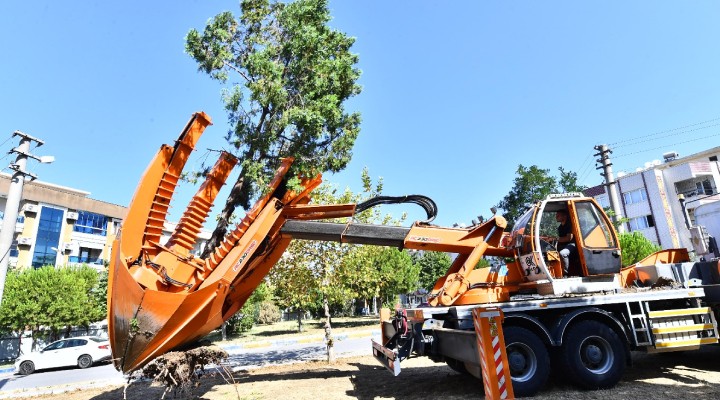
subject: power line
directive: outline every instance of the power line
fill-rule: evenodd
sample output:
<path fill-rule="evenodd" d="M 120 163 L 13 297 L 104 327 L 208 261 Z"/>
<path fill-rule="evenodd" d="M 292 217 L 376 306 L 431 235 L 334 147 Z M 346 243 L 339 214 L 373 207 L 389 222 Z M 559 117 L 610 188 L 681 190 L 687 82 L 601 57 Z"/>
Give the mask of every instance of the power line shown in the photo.
<path fill-rule="evenodd" d="M 13 137 L 12 135 L 8 137 L 4 142 L 0 144 L 0 147 L 4 146 L 7 142 L 11 140 L 14 136 Z"/>
<path fill-rule="evenodd" d="M 716 133 L 714 134 L 702 137 L 691 139 L 685 141 L 673 143 L 653 148 L 645 149 L 636 152 L 621 154 L 622 155 L 617 155 L 613 158 L 618 158 L 637 154 L 660 149 L 687 143 L 705 139 L 712 137 L 720 136 L 720 133 Z"/>
<path fill-rule="evenodd" d="M 642 138 L 630 139 L 623 142 L 627 142 L 631 141 L 636 140 L 638 141 L 630 143 L 624 145 L 614 146 L 615 149 L 623 147 L 636 145 L 647 142 L 666 138 L 674 136 L 681 134 L 688 133 L 714 127 L 720 126 L 720 122 L 716 124 L 710 125 L 693 129 L 686 130 L 679 132 L 673 132 L 666 135 L 665 136 L 655 137 L 643 140 L 639 140 Z"/>
<path fill-rule="evenodd" d="M 581 164 L 577 171 L 578 171 L 578 174 L 586 168 L 586 164 L 587 162 L 590 158 L 591 154 L 588 154 Z"/>
<path fill-rule="evenodd" d="M 632 138 L 615 142 L 609 144 L 610 147 L 615 148 L 619 147 L 618 144 L 625 143 L 629 141 L 633 141 L 650 137 L 657 135 L 676 131 L 696 126 L 701 125 L 720 120 L 720 116 L 712 119 L 692 124 L 687 125 L 680 127 L 667 130 L 661 131 L 646 135 L 634 138 Z"/>
<path fill-rule="evenodd" d="M 593 163 L 591 162 L 579 170 L 578 177 L 579 182 L 581 182 L 585 180 L 592 171 L 593 169 L 592 170 Z M 593 153 L 591 151 L 586 158 L 586 161 L 590 159 Z M 585 165 L 585 161 L 584 160 L 583 165 Z"/>
<path fill-rule="evenodd" d="M 6 159 L 12 155 L 12 150 L 8 152 L 1 158 L 0 159 L 0 163 L 2 163 L 2 161 Z M 11 135 L 1 144 L 0 143 L 0 148 L 2 147 L 15 136 Z M 4 170 L 8 167 L 6 166 L 1 168 L 0 169 L 0 170 Z"/>

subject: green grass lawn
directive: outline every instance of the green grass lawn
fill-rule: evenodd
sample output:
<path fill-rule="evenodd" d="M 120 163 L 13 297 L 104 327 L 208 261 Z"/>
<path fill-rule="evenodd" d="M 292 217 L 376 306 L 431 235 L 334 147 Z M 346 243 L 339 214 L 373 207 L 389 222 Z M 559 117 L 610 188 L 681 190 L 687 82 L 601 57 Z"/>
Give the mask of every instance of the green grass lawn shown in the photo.
<path fill-rule="evenodd" d="M 324 335 L 324 320 L 318 320 L 311 319 L 303 321 L 303 332 L 299 334 L 297 321 L 283 321 L 268 325 L 256 325 L 249 331 L 239 335 L 229 336 L 226 343 L 284 339 L 302 335 Z M 379 329 L 379 318 L 375 316 L 365 316 L 361 317 L 342 317 L 332 318 L 332 334 L 345 333 L 358 330 Z M 219 330 L 208 335 L 207 339 L 216 342 L 221 342 L 221 335 Z"/>

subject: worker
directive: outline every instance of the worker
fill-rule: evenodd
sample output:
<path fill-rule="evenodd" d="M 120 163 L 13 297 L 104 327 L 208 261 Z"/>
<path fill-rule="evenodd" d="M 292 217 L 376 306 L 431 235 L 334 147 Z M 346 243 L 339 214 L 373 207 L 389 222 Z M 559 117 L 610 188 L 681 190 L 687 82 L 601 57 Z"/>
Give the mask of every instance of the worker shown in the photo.
<path fill-rule="evenodd" d="M 556 220 L 559 224 L 557 231 L 557 248 L 561 257 L 564 276 L 569 276 L 570 268 L 570 261 L 571 257 L 575 257 L 577 253 L 577 248 L 575 243 L 571 225 L 568 220 L 568 215 L 567 210 L 558 210 L 556 213 Z"/>

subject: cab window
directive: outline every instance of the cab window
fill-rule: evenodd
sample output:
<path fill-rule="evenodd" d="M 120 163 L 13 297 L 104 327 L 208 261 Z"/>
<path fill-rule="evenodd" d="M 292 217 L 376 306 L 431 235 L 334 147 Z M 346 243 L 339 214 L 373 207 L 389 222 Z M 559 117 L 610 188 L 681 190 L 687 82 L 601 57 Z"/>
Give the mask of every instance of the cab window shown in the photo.
<path fill-rule="evenodd" d="M 68 347 L 75 347 L 84 346 L 87 342 L 86 340 L 80 339 L 71 339 Z"/>
<path fill-rule="evenodd" d="M 610 228 L 593 203 L 587 202 L 580 202 L 576 204 L 576 209 L 579 226 L 583 242 L 586 247 L 601 248 L 605 248 L 616 247 Z"/>
<path fill-rule="evenodd" d="M 44 350 L 55 350 L 60 349 L 66 347 L 67 341 L 63 340 L 51 344 L 44 348 Z"/>

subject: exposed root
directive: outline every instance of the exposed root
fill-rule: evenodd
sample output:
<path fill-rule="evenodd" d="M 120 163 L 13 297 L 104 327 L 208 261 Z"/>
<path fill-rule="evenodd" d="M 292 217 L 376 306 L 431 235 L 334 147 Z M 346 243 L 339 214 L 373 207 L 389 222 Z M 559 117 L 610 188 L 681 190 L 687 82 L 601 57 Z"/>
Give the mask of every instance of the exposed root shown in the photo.
<path fill-rule="evenodd" d="M 143 368 L 140 375 L 166 387 L 163 397 L 172 390 L 186 392 L 199 384 L 199 380 L 207 364 L 219 364 L 228 358 L 228 353 L 218 347 L 212 346 L 200 347 L 185 351 L 171 352 L 158 357 Z"/>

